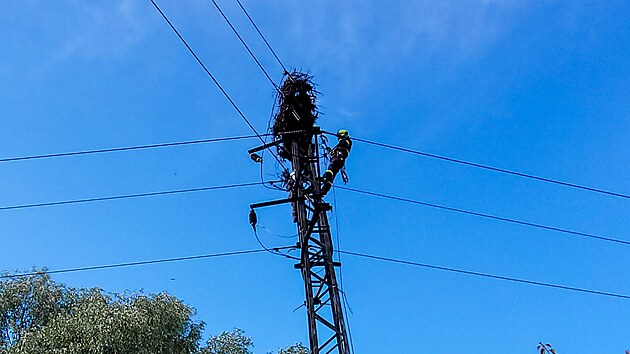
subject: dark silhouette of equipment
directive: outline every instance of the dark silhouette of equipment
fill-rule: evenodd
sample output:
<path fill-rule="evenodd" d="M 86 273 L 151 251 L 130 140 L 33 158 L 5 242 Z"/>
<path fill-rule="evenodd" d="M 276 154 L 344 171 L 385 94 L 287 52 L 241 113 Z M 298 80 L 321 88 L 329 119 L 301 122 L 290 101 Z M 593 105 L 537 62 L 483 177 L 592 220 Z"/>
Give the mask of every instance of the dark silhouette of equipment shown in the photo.
<path fill-rule="evenodd" d="M 333 208 L 322 199 L 331 186 L 335 176 L 343 167 L 352 143 L 345 131 L 345 137 L 339 137 L 339 143 L 331 152 L 329 169 L 333 176 L 320 175 L 320 145 L 322 141 L 322 132 L 314 123 L 318 116 L 316 108 L 316 92 L 309 75 L 295 71 L 286 75 L 277 98 L 278 106 L 272 127 L 273 141 L 248 151 L 250 156 L 260 150 L 276 147 L 279 157 L 291 163 L 291 171 L 283 171 L 281 175 L 285 188 L 289 194 L 289 198 L 266 202 L 251 204 L 251 210 L 266 206 L 291 203 L 293 211 L 293 220 L 297 225 L 299 240 L 296 247 L 301 251 L 299 263 L 293 266 L 300 270 L 303 278 L 306 296 L 305 307 L 307 312 L 310 348 L 310 353 L 315 354 L 333 353 L 349 354 L 350 350 L 335 268 L 342 265 L 333 261 L 333 243 L 327 213 Z M 250 212 L 250 223 L 254 226 L 256 221 Z M 329 180 L 331 185 L 326 187 Z"/>

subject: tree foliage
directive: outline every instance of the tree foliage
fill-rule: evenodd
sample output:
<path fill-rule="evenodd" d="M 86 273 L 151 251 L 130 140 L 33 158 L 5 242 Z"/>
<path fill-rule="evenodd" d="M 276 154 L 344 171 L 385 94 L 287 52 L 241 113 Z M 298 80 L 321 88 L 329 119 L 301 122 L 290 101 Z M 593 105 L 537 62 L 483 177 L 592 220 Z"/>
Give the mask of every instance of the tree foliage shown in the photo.
<path fill-rule="evenodd" d="M 300 343 L 296 343 L 296 344 L 286 348 L 282 349 L 279 350 L 278 354 L 309 354 L 309 350 Z"/>
<path fill-rule="evenodd" d="M 102 354 L 125 353 L 167 353 L 180 354 L 197 352 L 204 323 L 191 321 L 194 310 L 172 296 L 165 293 L 148 296 L 140 293 L 128 294 L 108 294 L 100 289 L 74 289 L 52 282 L 47 274 L 41 273 L 33 276 L 16 278 L 0 283 L 0 330 L 2 334 L 1 350 L 6 354 L 59 353 L 79 353 Z"/>
<path fill-rule="evenodd" d="M 232 331 L 225 331 L 218 335 L 210 338 L 207 342 L 207 346 L 201 350 L 201 354 L 252 354 L 251 347 L 253 347 L 253 342 L 251 338 L 246 336 L 245 335 L 243 330 L 237 328 Z"/>
<path fill-rule="evenodd" d="M 62 286 L 51 281 L 47 274 L 43 273 L 32 276 L 19 278 L 0 282 L 0 348 L 6 349 L 15 345 L 27 333 L 31 333 L 41 329 L 57 314 L 68 310 L 76 300 L 74 294 Z"/>
<path fill-rule="evenodd" d="M 147 295 L 140 293 L 111 294 L 99 289 L 75 289 L 53 282 L 44 271 L 31 276 L 7 278 L 0 281 L 0 354 L 32 354 L 37 353 L 62 354 L 252 354 L 253 341 L 239 328 L 209 338 L 204 347 L 200 346 L 204 322 L 191 320 L 196 311 L 176 298 L 166 293 Z M 278 354 L 307 354 L 308 350 L 299 344 L 279 350 Z"/>

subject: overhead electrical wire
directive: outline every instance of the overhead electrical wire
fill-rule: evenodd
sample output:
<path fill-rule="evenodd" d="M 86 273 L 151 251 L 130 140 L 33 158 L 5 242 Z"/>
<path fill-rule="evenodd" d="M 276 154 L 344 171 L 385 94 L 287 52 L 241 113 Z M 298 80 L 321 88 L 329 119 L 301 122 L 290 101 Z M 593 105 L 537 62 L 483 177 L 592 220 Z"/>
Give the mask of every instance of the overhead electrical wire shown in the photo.
<path fill-rule="evenodd" d="M 429 153 L 417 150 L 374 141 L 355 137 L 353 137 L 353 141 L 360 142 L 376 146 L 422 156 L 468 166 L 487 170 L 520 177 L 544 182 L 572 188 L 626 199 L 630 199 L 630 195 L 587 186 L 534 175 L 530 174 L 501 168 L 454 158 L 446 156 Z M 333 133 L 327 132 L 328 134 L 337 135 Z"/>
<path fill-rule="evenodd" d="M 287 258 L 300 261 L 300 259 L 289 255 L 278 252 L 275 252 L 268 248 L 262 241 L 258 235 L 257 228 L 257 216 L 253 208 L 251 210 L 250 208 L 249 219 L 250 224 L 252 227 L 253 233 L 258 244 L 266 251 L 274 255 L 278 255 Z"/>
<path fill-rule="evenodd" d="M 131 151 L 136 150 L 189 145 L 198 144 L 241 140 L 258 138 L 258 135 L 243 135 L 237 136 L 179 141 L 174 142 L 140 145 L 121 147 L 65 152 L 13 157 L 0 158 L 0 163 L 9 162 L 41 159 L 65 157 L 83 155 L 105 153 Z M 602 190 L 594 188 L 581 186 L 572 183 L 557 181 L 541 177 L 527 175 L 522 173 L 504 170 L 489 166 L 481 165 L 466 161 L 454 159 L 439 155 L 431 154 L 416 150 L 400 147 L 360 138 L 353 137 L 354 141 L 362 142 L 373 145 L 424 156 L 452 162 L 460 163 L 475 167 L 478 167 L 525 177 L 577 188 L 593 192 L 606 194 L 624 198 L 630 198 L 630 195 Z M 273 134 L 264 133 L 259 136 L 268 136 Z M 328 134 L 335 135 L 334 133 L 324 132 Z"/>
<path fill-rule="evenodd" d="M 237 188 L 261 185 L 267 183 L 275 183 L 278 181 L 270 181 L 266 182 L 258 182 L 242 183 L 225 185 L 204 187 L 184 189 L 173 190 L 152 192 L 132 194 L 100 197 L 49 202 L 6 206 L 0 207 L 0 211 L 3 211 L 43 207 L 65 205 L 95 202 L 115 200 L 128 199 L 146 197 L 178 194 L 226 189 Z"/>
<path fill-rule="evenodd" d="M 242 44 L 249 54 L 253 59 L 272 85 L 277 92 L 277 94 L 283 97 L 286 95 L 280 88 L 273 80 L 268 73 L 256 56 L 249 47 L 243 38 L 238 31 L 233 25 L 227 16 L 215 0 L 211 0 L 215 7 L 218 11 Z M 247 12 L 242 5 L 243 4 L 239 4 L 252 23 L 263 39 L 283 68 L 285 75 L 292 81 L 294 81 L 292 74 L 288 72 L 271 47 L 264 37 Z M 299 122 L 300 119 L 297 112 L 293 106 L 292 113 Z M 289 104 L 292 106 L 294 104 Z"/>
<path fill-rule="evenodd" d="M 276 237 L 288 239 L 296 238 L 300 235 L 298 233 L 292 234 L 291 235 L 281 234 L 277 233 L 265 226 L 261 224 L 257 224 L 257 227 L 262 229 L 266 231 L 268 233 Z"/>
<path fill-rule="evenodd" d="M 289 73 L 288 72 L 287 68 L 285 66 L 270 44 L 260 30 L 248 12 L 242 4 L 240 0 L 236 0 L 236 1 L 251 23 L 264 42 L 275 58 L 282 68 L 285 74 Z"/>
<path fill-rule="evenodd" d="M 480 217 L 511 223 L 536 228 L 593 239 L 621 244 L 630 245 L 630 241 L 576 231 L 514 219 L 468 210 L 430 203 L 412 199 L 395 196 L 359 189 L 342 186 L 335 186 L 339 189 L 361 194 L 392 200 L 460 213 Z M 128 199 L 154 196 L 178 194 L 246 187 L 260 185 L 272 185 L 281 182 L 277 180 L 271 181 L 254 182 L 213 186 L 152 192 L 89 198 L 57 201 L 6 206 L 0 206 L 0 211 L 4 211 L 54 206 L 87 203 L 104 201 Z"/>
<path fill-rule="evenodd" d="M 240 41 L 250 55 L 267 78 L 277 91 L 280 92 L 279 88 L 262 65 L 258 59 L 251 50 L 240 34 L 233 25 L 221 8 L 215 0 L 210 0 L 226 22 Z"/>
<path fill-rule="evenodd" d="M 286 254 L 276 251 L 277 248 L 270 248 L 263 243 L 259 237 L 257 233 L 256 229 L 254 229 L 253 233 L 258 244 L 267 252 L 271 254 L 294 260 L 300 261 L 300 258 L 299 258 Z"/>
<path fill-rule="evenodd" d="M 536 228 L 583 237 L 604 241 L 627 245 L 630 245 L 630 241 L 581 232 L 530 222 L 514 219 L 463 209 L 445 206 L 402 197 L 395 196 L 353 188 L 342 186 L 337 186 L 339 189 L 361 194 L 398 201 L 439 209 L 490 219 Z"/>
<path fill-rule="evenodd" d="M 352 256 L 381 261 L 431 269 L 480 277 L 490 278 L 500 280 L 538 286 L 553 288 L 595 295 L 625 299 L 630 299 L 630 295 L 609 292 L 536 281 L 486 273 L 478 272 L 423 263 L 351 251 L 337 250 L 336 252 Z M 151 260 L 100 265 L 44 271 L 48 274 L 59 274 L 98 270 L 148 265 L 164 263 L 196 260 L 268 252 L 264 249 L 256 249 L 252 250 L 248 250 L 180 257 L 156 259 Z M 0 275 L 0 279 L 10 279 L 36 275 L 44 273 L 40 271 L 15 274 L 6 274 Z M 273 248 L 278 251 L 283 250 L 295 249 L 296 245 Z"/>
<path fill-rule="evenodd" d="M 154 0 L 150 0 L 153 5 L 180 40 L 185 46 L 201 67 L 222 93 L 249 127 L 264 145 L 265 141 L 234 101 L 198 56 L 161 9 Z M 280 165 L 286 170 L 286 168 L 279 157 L 274 152 L 270 151 Z"/>
<path fill-rule="evenodd" d="M 48 270 L 40 272 L 33 272 L 14 274 L 6 274 L 0 275 L 0 279 L 9 279 L 23 277 L 32 276 L 44 273 L 49 274 L 58 274 L 97 270 L 118 268 L 149 265 L 156 264 L 195 260 L 233 256 L 268 252 L 264 249 L 256 249 L 254 250 L 249 250 L 228 252 L 207 254 L 191 256 L 158 259 L 142 261 L 119 263 L 112 264 L 91 266 L 71 268 L 56 270 Z M 295 246 L 286 246 L 284 247 L 273 248 L 273 250 L 278 251 L 291 248 Z"/>
<path fill-rule="evenodd" d="M 630 299 L 630 295 L 620 294 L 596 290 L 575 287 L 556 284 L 536 281 L 485 273 L 447 267 L 439 266 L 423 263 L 398 259 L 355 252 L 339 250 L 335 252 L 357 257 L 407 265 L 419 267 L 450 272 L 494 279 L 520 283 L 538 286 L 547 287 L 578 292 L 624 299 Z"/>
<path fill-rule="evenodd" d="M 256 135 L 245 135 L 241 136 L 238 136 L 193 140 L 173 142 L 152 144 L 130 146 L 122 147 L 98 149 L 87 150 L 45 154 L 25 156 L 16 157 L 0 158 L 0 163 L 7 162 L 54 158 L 92 154 L 118 152 L 157 148 L 181 146 L 217 142 L 222 142 L 233 141 L 258 138 Z"/>

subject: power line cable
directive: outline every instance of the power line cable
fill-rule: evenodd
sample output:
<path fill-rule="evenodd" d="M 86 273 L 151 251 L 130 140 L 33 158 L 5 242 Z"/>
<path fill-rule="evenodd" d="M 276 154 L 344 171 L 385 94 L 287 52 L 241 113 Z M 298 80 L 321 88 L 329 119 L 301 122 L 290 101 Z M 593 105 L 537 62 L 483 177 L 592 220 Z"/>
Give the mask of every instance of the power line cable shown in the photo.
<path fill-rule="evenodd" d="M 279 96 L 285 97 L 285 94 L 280 88 L 273 80 L 252 51 L 247 44 L 238 31 L 234 26 L 215 0 L 211 0 L 214 5 L 219 12 L 222 16 L 225 21 L 229 26 L 250 55 L 267 78 L 277 92 Z M 292 113 L 298 121 L 301 120 L 292 104 L 289 104 L 293 107 Z M 285 70 L 285 73 L 292 82 L 293 78 L 290 72 Z"/>
<path fill-rule="evenodd" d="M 562 233 L 604 241 L 617 243 L 626 245 L 630 245 L 630 241 L 618 239 L 586 233 L 545 225 L 514 219 L 462 209 L 445 206 L 411 199 L 347 187 L 339 186 L 335 188 L 366 195 L 404 202 L 429 207 L 475 216 L 512 223 Z M 264 182 L 254 182 L 214 186 L 173 190 L 142 193 L 121 195 L 79 199 L 17 205 L 7 206 L 0 207 L 0 211 L 24 209 L 53 206 L 85 203 L 114 200 L 130 199 L 135 198 L 188 193 L 217 190 L 278 183 L 280 181 L 266 181 Z"/>
<path fill-rule="evenodd" d="M 278 92 L 280 92 L 279 88 L 254 54 L 236 29 L 223 11 L 215 0 L 211 0 L 215 7 L 240 41 L 243 45 L 247 51 L 270 82 Z"/>
<path fill-rule="evenodd" d="M 162 17 L 195 59 L 205 72 L 235 109 L 242 118 L 263 144 L 266 142 L 262 137 L 229 95 L 201 60 L 183 37 L 168 18 L 154 0 L 150 0 L 153 5 Z M 280 165 L 286 170 L 286 167 L 275 153 L 271 152 Z"/>
<path fill-rule="evenodd" d="M 377 197 L 414 204 L 444 210 L 496 220 L 552 231 L 583 237 L 621 244 L 630 245 L 630 241 L 581 232 L 576 231 L 524 221 L 488 214 L 457 208 L 430 203 L 407 198 L 400 197 L 374 192 L 342 186 L 336 186 L 340 189 L 362 194 Z"/>
<path fill-rule="evenodd" d="M 248 216 L 249 222 L 251 226 L 256 240 L 261 247 L 266 251 L 270 253 L 275 255 L 279 255 L 287 258 L 295 260 L 300 260 L 290 255 L 281 253 L 278 251 L 275 252 L 269 249 L 261 240 L 258 235 L 257 230 L 258 218 L 254 208 L 250 208 Z"/>
<path fill-rule="evenodd" d="M 629 241 L 575 231 L 513 219 L 456 208 L 405 198 L 347 187 L 337 186 L 340 189 L 362 194 L 429 207 L 476 216 L 491 219 L 547 230 L 610 242 L 618 243 L 626 245 L 630 245 Z M 68 200 L 7 206 L 0 207 L 0 211 L 25 209 L 54 206 L 86 203 L 104 201 L 117 200 L 166 195 L 189 193 L 207 191 L 254 186 L 278 183 L 280 181 L 267 181 L 263 182 L 254 182 L 214 186 L 173 190 L 142 193 L 121 195 L 100 197 Z"/>
<path fill-rule="evenodd" d="M 0 158 L 0 163 L 51 158 L 55 158 L 73 156 L 103 153 L 131 151 L 136 150 L 158 148 L 218 142 L 242 140 L 258 138 L 258 135 L 245 135 L 238 136 L 192 140 L 163 143 L 140 145 L 121 147 L 65 152 L 34 155 L 13 157 L 4 158 Z M 426 153 L 419 151 L 398 147 L 354 137 L 353 140 L 384 147 L 429 157 L 433 157 L 450 161 L 451 158 Z M 629 195 L 601 190 L 595 190 L 595 192 L 607 194 L 625 198 L 630 197 Z M 462 163 L 477 167 L 475 163 L 469 163 L 465 161 L 461 161 Z M 560 184 L 566 183 L 550 180 L 552 184 L 556 182 Z M 264 136 L 274 135 L 266 133 L 259 135 Z M 452 159 L 454 163 L 461 160 Z M 584 187 L 585 190 L 590 190 L 589 187 Z M 516 176 L 521 173 L 515 172 Z M 574 184 L 567 184 L 572 187 Z M 487 168 L 493 169 L 492 166 Z M 541 180 L 545 180 L 541 176 Z M 332 133 L 326 132 L 333 135 Z"/>
<path fill-rule="evenodd" d="M 44 272 L 34 272 L 15 274 L 8 274 L 0 275 L 0 279 L 9 279 L 23 277 L 32 276 L 44 273 L 49 274 L 58 274 L 107 269 L 157 264 L 164 263 L 185 261 L 223 257 L 241 255 L 252 254 L 266 252 L 266 249 L 257 249 L 255 250 L 249 250 L 228 252 L 207 254 L 192 256 L 158 259 L 143 261 L 130 262 L 111 264 L 71 268 L 56 270 L 48 270 Z M 295 246 L 288 246 L 284 247 L 274 248 L 274 250 L 280 250 L 292 248 Z"/>
<path fill-rule="evenodd" d="M 0 207 L 0 211 L 14 210 L 63 205 L 86 203 L 104 201 L 128 199 L 135 198 L 156 196 L 178 194 L 226 189 L 255 186 L 267 183 L 273 183 L 277 181 L 273 181 L 269 182 L 254 182 L 205 187 L 184 189 L 173 190 L 152 192 L 101 197 L 70 200 L 28 204 Z"/>
<path fill-rule="evenodd" d="M 596 290 L 575 287 L 556 284 L 523 279 L 472 271 L 447 267 L 440 266 L 392 258 L 373 255 L 362 253 L 341 250 L 336 252 L 342 253 L 347 255 L 395 263 L 420 267 L 475 276 L 495 279 L 526 284 L 553 288 L 591 294 L 619 298 L 626 299 L 630 299 L 630 295 L 620 294 Z"/>
<path fill-rule="evenodd" d="M 211 0 L 214 5 L 219 12 L 222 16 L 225 21 L 229 26 L 250 55 L 267 78 L 277 92 L 280 96 L 285 97 L 285 94 L 280 88 L 273 80 L 255 55 L 249 47 L 236 28 L 232 24 L 227 16 L 215 0 Z M 295 81 L 291 75 L 282 64 L 286 76 L 292 81 Z M 299 122 L 300 118 L 292 104 L 289 104 L 293 107 L 292 113 Z M 255 24 L 254 25 L 261 35 L 262 35 Z M 250 20 L 253 24 L 253 21 L 250 16 Z M 265 39 L 265 41 L 270 48 L 268 43 Z M 249 14 L 245 11 L 248 16 L 249 18 Z M 243 10 L 242 4 L 240 4 Z"/>
<path fill-rule="evenodd" d="M 425 152 L 413 149 L 401 147 L 360 138 L 352 137 L 354 141 L 362 142 L 368 144 L 399 151 L 445 161 L 492 171 L 520 177 L 549 183 L 563 186 L 587 191 L 621 198 L 630 199 L 630 195 L 582 185 L 574 183 L 557 180 L 525 173 L 496 167 L 440 155 Z M 327 134 L 336 135 L 335 133 L 326 132 Z"/>
<path fill-rule="evenodd" d="M 630 295 L 620 294 L 596 290 L 580 288 L 550 283 L 547 283 L 492 274 L 440 266 L 368 254 L 349 251 L 337 250 L 336 252 L 352 256 L 365 258 L 382 261 L 451 272 L 462 274 L 520 283 L 591 294 L 626 299 L 630 299 Z M 46 271 L 47 274 L 57 274 L 127 267 L 173 262 L 232 256 L 266 252 L 265 249 L 249 250 L 207 254 L 201 255 L 159 259 L 103 265 L 90 266 Z M 43 272 L 28 272 L 30 273 L 10 274 L 0 275 L 0 279 L 9 279 L 37 275 Z M 294 249 L 296 246 L 287 246 L 283 247 L 273 248 L 279 251 L 284 250 Z"/>
<path fill-rule="evenodd" d="M 270 44 L 260 30 L 248 12 L 242 4 L 240 0 L 236 0 L 236 1 L 249 20 L 260 36 L 277 61 L 283 69 L 284 73 L 288 73 L 287 69 L 274 50 Z"/>
<path fill-rule="evenodd" d="M 288 239 L 295 238 L 299 236 L 300 235 L 296 233 L 291 235 L 281 234 L 277 233 L 265 226 L 261 224 L 258 224 L 257 227 L 260 228 L 264 229 L 266 232 L 272 235 L 280 238 L 284 238 Z"/>
<path fill-rule="evenodd" d="M 0 163 L 7 162 L 30 160 L 50 158 L 54 158 L 72 156 L 105 153 L 118 152 L 167 147 L 181 146 L 217 142 L 233 141 L 258 138 L 256 135 L 244 135 L 242 136 L 238 136 L 193 140 L 173 142 L 153 144 L 129 146 L 123 147 L 99 149 L 77 151 L 69 152 L 55 153 L 35 155 L 4 158 L 0 158 Z M 262 134 L 266 136 L 270 134 Z"/>
<path fill-rule="evenodd" d="M 276 248 L 271 248 L 271 249 L 264 244 L 258 236 L 256 228 L 254 226 L 253 231 L 256 240 L 261 247 L 267 252 L 271 254 L 284 257 L 290 259 L 299 261 L 300 259 L 293 256 L 276 251 Z"/>

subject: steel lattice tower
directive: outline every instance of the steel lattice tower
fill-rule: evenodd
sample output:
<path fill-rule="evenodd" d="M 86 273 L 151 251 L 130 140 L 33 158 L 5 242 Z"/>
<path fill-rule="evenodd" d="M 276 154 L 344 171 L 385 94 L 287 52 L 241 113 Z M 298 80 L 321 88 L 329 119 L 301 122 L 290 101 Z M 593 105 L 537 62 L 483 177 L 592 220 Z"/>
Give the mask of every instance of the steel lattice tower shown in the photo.
<path fill-rule="evenodd" d="M 334 261 L 333 256 L 334 250 L 327 212 L 332 210 L 331 206 L 322 199 L 319 182 L 320 166 L 319 144 L 321 139 L 319 127 L 314 127 L 308 132 L 291 132 L 290 151 L 292 170 L 289 186 L 289 198 L 273 201 L 251 204 L 251 209 L 291 202 L 299 237 L 297 247 L 300 251 L 299 263 L 293 266 L 301 271 L 306 295 L 305 305 L 307 312 L 310 348 L 312 354 L 326 354 L 330 353 L 349 354 L 350 349 L 345 324 L 339 289 L 336 277 L 335 267 L 341 267 L 340 263 Z M 250 154 L 279 144 L 275 142 L 249 150 Z"/>
<path fill-rule="evenodd" d="M 250 155 L 254 161 L 261 162 L 262 158 L 254 153 L 264 149 L 277 147 L 280 158 L 291 162 L 291 171 L 285 171 L 284 179 L 289 193 L 289 198 L 273 201 L 251 204 L 250 221 L 255 228 L 256 219 L 254 209 L 261 207 L 286 203 L 291 203 L 293 211 L 293 220 L 297 226 L 299 240 L 296 246 L 300 251 L 299 263 L 293 266 L 301 271 L 305 290 L 305 306 L 307 313 L 310 348 L 311 354 L 326 354 L 331 353 L 350 354 L 350 349 L 335 268 L 342 265 L 333 259 L 334 250 L 327 212 L 332 210 L 332 206 L 323 200 L 320 183 L 320 147 L 323 138 L 320 128 L 313 125 L 316 118 L 315 93 L 308 74 L 294 72 L 287 75 L 280 91 L 278 109 L 273 130 L 275 138 L 273 142 L 249 150 Z"/>
<path fill-rule="evenodd" d="M 295 267 L 301 270 L 305 288 L 306 298 L 305 304 L 307 311 L 311 352 L 315 354 L 336 352 L 344 354 L 349 354 L 349 348 L 338 284 L 336 278 L 335 267 L 341 265 L 333 261 L 333 243 L 327 214 L 332 208 L 319 197 L 320 193 L 318 180 L 319 172 L 319 135 L 313 135 L 311 143 L 306 151 L 302 151 L 296 141 L 292 143 L 292 165 L 296 183 L 292 186 L 291 195 L 297 199 L 295 206 L 297 214 L 297 225 L 299 237 L 300 261 Z M 305 191 L 304 186 L 314 186 L 314 193 L 309 194 Z"/>

